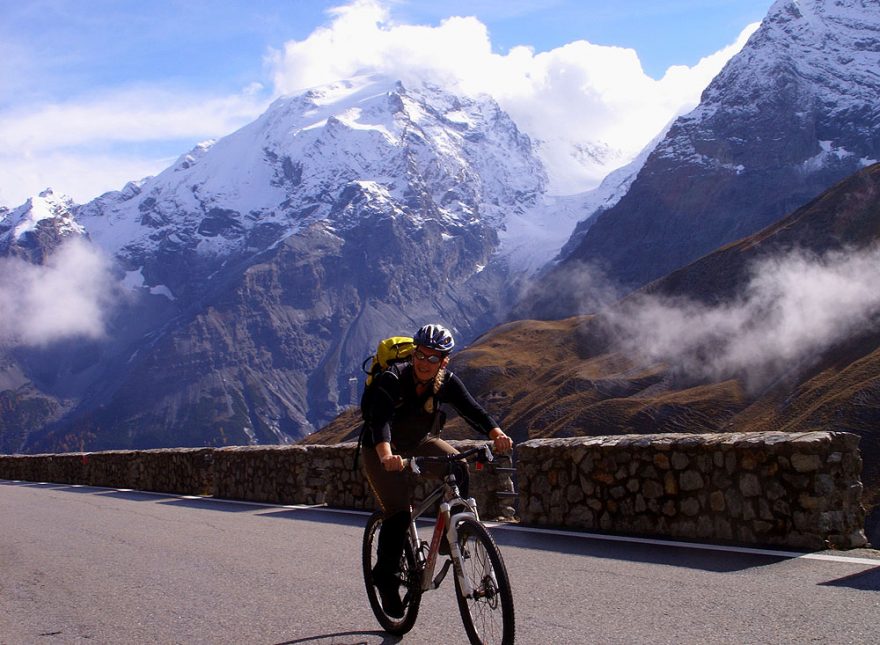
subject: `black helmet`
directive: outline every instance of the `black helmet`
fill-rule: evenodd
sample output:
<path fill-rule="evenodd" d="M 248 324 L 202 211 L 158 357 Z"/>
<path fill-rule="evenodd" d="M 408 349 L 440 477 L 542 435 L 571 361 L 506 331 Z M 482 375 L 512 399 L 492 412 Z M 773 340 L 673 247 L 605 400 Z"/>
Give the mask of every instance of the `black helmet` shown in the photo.
<path fill-rule="evenodd" d="M 436 324 L 429 324 L 420 328 L 416 333 L 414 337 L 414 342 L 416 345 L 446 353 L 450 352 L 454 346 L 454 340 L 452 335 L 447 329 L 440 325 Z"/>

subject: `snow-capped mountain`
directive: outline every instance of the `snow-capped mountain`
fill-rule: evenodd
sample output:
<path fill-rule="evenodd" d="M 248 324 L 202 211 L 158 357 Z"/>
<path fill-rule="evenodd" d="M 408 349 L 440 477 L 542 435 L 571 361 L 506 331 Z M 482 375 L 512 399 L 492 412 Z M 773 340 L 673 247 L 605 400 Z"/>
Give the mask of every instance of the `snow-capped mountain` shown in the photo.
<path fill-rule="evenodd" d="M 406 213 L 400 205 L 424 205 L 430 199 L 442 221 L 459 225 L 477 219 L 500 226 L 505 219 L 504 205 L 518 201 L 520 211 L 543 192 L 547 176 L 532 154 L 531 144 L 490 98 L 469 101 L 432 88 L 404 89 L 401 85 L 370 77 L 348 81 L 310 91 L 298 97 L 279 99 L 256 121 L 220 141 L 202 143 L 158 176 L 116 194 L 107 195 L 84 208 L 79 215 L 102 247 L 131 254 L 158 250 L 169 226 L 178 234 L 192 237 L 201 256 L 223 255 L 246 248 L 247 237 L 261 225 L 279 223 L 289 235 L 316 221 L 326 220 L 342 231 L 355 223 L 337 199 L 340 189 L 348 195 L 357 192 L 372 207 L 395 216 Z M 430 219 L 427 213 L 411 212 L 413 220 Z"/>
<path fill-rule="evenodd" d="M 478 221 L 498 231 L 499 253 L 516 268 L 531 267 L 563 243 L 581 213 L 558 215 L 556 200 L 544 197 L 548 178 L 530 143 L 491 98 L 465 99 L 429 87 L 405 89 L 399 84 L 370 76 L 319 88 L 297 97 L 279 99 L 255 122 L 218 142 L 201 143 L 158 176 L 103 196 L 78 210 L 78 216 L 96 245 L 125 259 L 133 271 L 158 252 L 184 250 L 202 259 L 222 258 L 263 248 L 265 240 L 277 240 L 323 220 L 340 233 L 355 225 L 362 209 L 397 215 L 405 214 L 415 223 L 429 220 L 452 226 L 465 226 Z"/>
<path fill-rule="evenodd" d="M 459 97 L 430 86 L 407 88 L 396 82 L 372 77 L 354 79 L 278 100 L 256 121 L 219 141 L 200 144 L 159 175 L 126 186 L 82 206 L 53 211 L 114 261 L 118 279 L 131 293 L 118 307 L 106 341 L 75 361 L 42 349 L 16 349 L 17 364 L 47 396 L 74 398 L 73 409 L 29 445 L 53 448 L 77 436 L 89 447 L 175 445 L 290 441 L 307 433 L 353 400 L 351 379 L 359 379 L 361 363 L 381 336 L 410 332 L 426 321 L 441 321 L 453 327 L 463 343 L 499 320 L 514 294 L 517 276 L 535 270 L 557 253 L 583 213 L 576 201 L 546 197 L 547 176 L 532 143 L 490 97 Z M 27 218 L 16 210 L 3 218 L 18 230 Z M 72 378 L 77 388 L 63 386 Z"/>
<path fill-rule="evenodd" d="M 39 265 L 67 236 L 83 236 L 86 230 L 76 221 L 74 214 L 75 205 L 68 196 L 57 196 L 49 189 L 30 199 L 23 205 L 10 211 L 0 212 L 0 256 L 13 256 L 22 257 Z"/>
<path fill-rule="evenodd" d="M 577 247 L 572 248 L 562 265 L 569 267 L 581 262 L 600 266 L 615 280 L 631 288 L 656 279 L 722 245 L 759 230 L 815 197 L 838 180 L 880 159 L 880 5 L 876 0 L 778 0 L 740 53 L 734 57 L 705 90 L 699 107 L 676 120 L 664 138 L 657 144 L 624 197 L 613 207 L 599 213 Z"/>

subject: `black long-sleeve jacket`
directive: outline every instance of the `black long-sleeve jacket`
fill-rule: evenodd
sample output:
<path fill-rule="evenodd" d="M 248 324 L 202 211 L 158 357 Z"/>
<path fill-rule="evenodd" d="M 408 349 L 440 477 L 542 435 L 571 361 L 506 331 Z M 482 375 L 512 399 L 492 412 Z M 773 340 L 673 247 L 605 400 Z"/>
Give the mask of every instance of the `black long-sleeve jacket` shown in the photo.
<path fill-rule="evenodd" d="M 441 404 L 450 404 L 472 428 L 486 436 L 497 424 L 473 398 L 458 377 L 448 371 L 438 392 L 435 396 L 431 387 L 420 397 L 416 391 L 416 383 L 411 362 L 401 366 L 394 366 L 381 374 L 374 385 L 370 413 L 364 438 L 364 444 L 371 447 L 383 441 L 389 441 L 397 452 L 416 446 L 433 428 Z M 431 406 L 429 400 L 435 397 L 435 405 Z"/>

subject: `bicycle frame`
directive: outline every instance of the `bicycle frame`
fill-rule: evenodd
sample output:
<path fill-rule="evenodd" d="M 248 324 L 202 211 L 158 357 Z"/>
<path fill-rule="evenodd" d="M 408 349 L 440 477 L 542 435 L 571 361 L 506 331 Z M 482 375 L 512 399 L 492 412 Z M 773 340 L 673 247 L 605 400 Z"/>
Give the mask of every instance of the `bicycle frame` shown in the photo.
<path fill-rule="evenodd" d="M 465 595 L 473 595 L 473 588 L 469 580 L 463 574 L 460 563 L 461 555 L 458 543 L 458 532 L 456 526 L 461 519 L 469 517 L 479 522 L 476 500 L 472 498 L 465 499 L 461 497 L 453 475 L 447 475 L 442 483 L 423 500 L 411 513 L 412 517 L 408 531 L 410 541 L 422 572 L 421 587 L 422 592 L 438 588 L 447 573 L 451 563 Z M 440 504 L 427 554 L 423 550 L 416 524 L 416 520 L 430 510 L 441 497 L 445 500 Z M 434 579 L 434 575 L 440 543 L 444 533 L 449 544 L 451 560 L 446 562 L 439 575 Z M 466 509 L 451 515 L 452 506 L 463 505 Z"/>

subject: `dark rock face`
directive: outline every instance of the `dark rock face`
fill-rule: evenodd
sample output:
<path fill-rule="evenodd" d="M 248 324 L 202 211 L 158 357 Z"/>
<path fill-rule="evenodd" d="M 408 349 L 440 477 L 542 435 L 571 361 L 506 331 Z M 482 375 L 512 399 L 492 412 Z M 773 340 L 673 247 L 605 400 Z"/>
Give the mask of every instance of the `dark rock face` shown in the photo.
<path fill-rule="evenodd" d="M 760 259 L 778 256 L 795 248 L 819 256 L 832 251 L 851 251 L 871 248 L 880 238 L 880 220 L 877 216 L 880 199 L 880 164 L 875 164 L 838 183 L 820 196 L 781 220 L 754 235 L 720 249 L 666 276 L 646 288 L 646 292 L 668 296 L 686 294 L 691 300 L 712 304 L 733 298 L 749 278 L 749 267 Z"/>
<path fill-rule="evenodd" d="M 15 390 L 3 390 L 0 394 L 0 453 L 16 453 L 25 445 L 30 434 L 42 428 L 49 422 L 54 420 L 59 416 L 60 406 L 58 402 L 51 398 L 44 396 L 30 388 L 22 388 Z"/>
<path fill-rule="evenodd" d="M 503 275 L 487 270 L 467 280 L 460 268 L 486 260 L 493 246 L 493 236 L 464 231 L 461 238 L 439 245 L 440 230 L 428 226 L 415 231 L 409 221 L 378 217 L 365 219 L 343 239 L 321 222 L 285 242 L 243 271 L 226 275 L 192 314 L 180 317 L 152 344 L 141 348 L 133 364 L 116 384 L 85 399 L 81 409 L 96 432 L 90 444 L 97 447 L 118 446 L 120 435 L 131 437 L 130 447 L 147 448 L 170 445 L 285 443 L 302 436 L 350 402 L 349 378 L 356 378 L 367 348 L 383 335 L 410 331 L 423 320 L 445 317 L 464 322 L 457 330 L 462 339 L 472 337 L 494 321 L 497 315 L 486 294 L 503 288 Z M 41 441 L 52 443 L 72 431 L 65 421 Z"/>
<path fill-rule="evenodd" d="M 617 282 L 632 289 L 660 277 L 729 242 L 754 233 L 812 199 L 828 187 L 880 157 L 880 31 L 880 18 L 857 0 L 833 3 L 814 0 L 800 3 L 778 2 L 742 51 L 707 88 L 697 109 L 678 120 L 654 150 L 627 194 L 614 207 L 598 215 L 580 245 L 570 253 L 563 266 L 586 262 L 600 267 Z"/>

